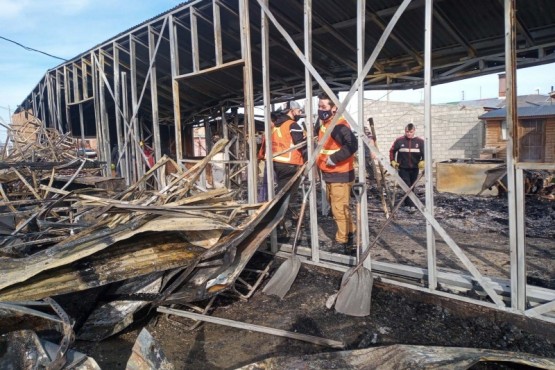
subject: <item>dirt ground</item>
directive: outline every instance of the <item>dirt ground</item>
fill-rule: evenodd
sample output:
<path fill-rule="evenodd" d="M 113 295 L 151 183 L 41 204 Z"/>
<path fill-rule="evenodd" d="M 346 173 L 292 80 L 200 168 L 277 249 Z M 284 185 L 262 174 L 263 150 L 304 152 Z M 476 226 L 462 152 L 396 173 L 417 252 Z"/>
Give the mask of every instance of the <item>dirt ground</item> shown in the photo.
<path fill-rule="evenodd" d="M 474 305 L 437 297 L 375 281 L 372 296 L 371 316 L 360 318 L 347 316 L 325 308 L 326 299 L 338 289 L 343 273 L 311 266 L 303 265 L 290 291 L 283 300 L 264 295 L 259 288 L 248 301 L 225 295 L 216 299 L 211 315 L 218 317 L 342 341 L 346 344 L 346 350 L 394 344 L 409 344 L 481 348 L 523 352 L 555 358 L 555 326 L 538 320 L 524 320 L 520 317 Z M 158 342 L 176 369 L 232 369 L 273 356 L 293 356 L 337 350 L 301 341 L 213 324 L 206 323 L 194 330 L 187 329 L 193 323 L 187 319 L 156 314 L 139 314 L 134 324 L 123 333 L 98 343 L 77 341 L 73 347 L 92 356 L 103 369 L 124 369 L 135 340 L 141 328 L 146 327 Z M 469 197 L 437 193 L 435 200 L 437 219 L 484 275 L 509 278 L 508 220 L 506 199 Z M 529 198 L 527 202 L 527 263 L 529 283 L 555 289 L 554 263 L 555 231 L 552 224 L 555 217 L 555 203 Z M 376 261 L 400 263 L 422 267 L 426 267 L 426 245 L 425 222 L 422 215 L 400 211 L 370 256 Z M 437 238 L 438 267 L 443 271 L 465 271 L 447 245 Z M 369 189 L 369 216 L 372 241 L 384 218 L 375 189 Z M 335 232 L 332 218 L 319 216 L 323 250 L 331 250 L 329 241 Z M 271 256 L 257 252 L 248 268 L 260 269 L 271 262 Z M 496 364 L 474 368 L 519 368 Z M 307 233 L 303 230 L 301 245 L 308 246 Z M 282 261 L 278 259 L 272 264 L 275 269 Z M 423 187 L 416 192 L 423 196 Z M 254 278 L 246 275 L 247 280 Z"/>
<path fill-rule="evenodd" d="M 231 296 L 218 297 L 211 313 L 214 316 L 341 341 L 350 349 L 393 344 L 410 344 L 483 348 L 530 353 L 555 358 L 555 326 L 534 320 L 528 320 L 475 305 L 461 303 L 375 282 L 372 297 L 371 316 L 362 318 L 350 317 L 325 308 L 325 300 L 338 289 L 342 273 L 303 265 L 291 290 L 283 300 L 265 295 L 259 290 L 246 302 Z M 77 348 L 93 356 L 104 369 L 123 369 L 138 331 L 145 325 L 159 343 L 171 362 L 179 369 L 231 369 L 270 357 L 284 355 L 292 356 L 329 351 L 333 349 L 295 340 L 207 323 L 192 331 L 187 329 L 192 322 L 182 318 L 156 315 L 137 323 L 123 334 L 99 343 L 77 342 Z M 435 201 L 437 219 L 484 275 L 509 278 L 508 220 L 506 199 L 437 194 Z M 555 204 L 530 197 L 527 201 L 527 263 L 529 283 L 550 288 L 555 286 L 554 265 L 555 230 L 552 225 L 555 218 Z M 395 220 L 386 230 L 381 241 L 372 253 L 374 260 L 426 267 L 426 244 L 424 216 L 400 211 Z M 462 265 L 439 237 L 437 243 L 438 268 L 443 271 L 464 271 Z M 369 191 L 369 216 L 372 240 L 385 218 L 380 211 L 375 188 Z M 331 250 L 329 241 L 335 232 L 331 218 L 319 216 L 323 250 Z M 257 254 L 249 267 L 260 268 L 271 260 L 267 254 Z M 518 368 L 497 364 L 476 368 Z M 308 246 L 306 231 L 302 232 L 301 245 Z M 416 192 L 423 193 L 423 187 Z"/>

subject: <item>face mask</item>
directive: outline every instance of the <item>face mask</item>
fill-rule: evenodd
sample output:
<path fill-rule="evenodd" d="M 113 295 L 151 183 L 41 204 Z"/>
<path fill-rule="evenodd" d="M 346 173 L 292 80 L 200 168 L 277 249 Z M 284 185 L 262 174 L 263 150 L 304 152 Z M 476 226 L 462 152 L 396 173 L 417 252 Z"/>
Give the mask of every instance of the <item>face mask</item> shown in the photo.
<path fill-rule="evenodd" d="M 297 122 L 302 118 L 304 117 L 301 115 L 294 115 L 294 118 L 293 118 L 295 122 Z"/>
<path fill-rule="evenodd" d="M 319 108 L 318 112 L 318 116 L 322 121 L 326 121 L 333 116 L 333 114 L 331 110 L 320 110 Z"/>

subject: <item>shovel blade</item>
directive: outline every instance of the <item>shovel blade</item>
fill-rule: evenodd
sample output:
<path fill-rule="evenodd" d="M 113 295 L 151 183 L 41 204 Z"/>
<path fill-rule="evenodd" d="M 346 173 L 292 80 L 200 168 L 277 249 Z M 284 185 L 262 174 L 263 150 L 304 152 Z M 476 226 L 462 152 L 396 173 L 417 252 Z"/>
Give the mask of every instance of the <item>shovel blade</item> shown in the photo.
<path fill-rule="evenodd" d="M 348 270 L 343 277 L 345 284 L 338 293 L 335 305 L 335 309 L 337 312 L 352 316 L 362 317 L 370 315 L 371 293 L 373 285 L 373 277 L 371 271 L 363 267 L 357 270 L 354 275 L 349 278 L 352 269 Z"/>
<path fill-rule="evenodd" d="M 301 260 L 296 256 L 292 256 L 285 260 L 282 264 L 276 271 L 263 289 L 263 294 L 279 296 L 282 300 L 290 289 L 298 274 L 301 264 Z"/>

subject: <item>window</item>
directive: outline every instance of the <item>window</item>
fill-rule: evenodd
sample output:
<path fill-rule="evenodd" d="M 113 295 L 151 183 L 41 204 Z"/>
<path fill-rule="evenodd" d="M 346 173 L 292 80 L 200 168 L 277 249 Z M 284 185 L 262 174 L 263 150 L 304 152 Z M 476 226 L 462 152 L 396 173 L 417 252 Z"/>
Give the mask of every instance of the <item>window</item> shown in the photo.
<path fill-rule="evenodd" d="M 519 152 L 519 160 L 523 162 L 543 162 L 545 157 L 545 121 L 540 119 L 532 119 L 528 120 L 522 120 L 519 124 L 519 134 L 518 138 Z"/>
<path fill-rule="evenodd" d="M 508 121 L 504 120 L 501 123 L 501 140 L 507 140 L 508 133 L 507 122 Z"/>

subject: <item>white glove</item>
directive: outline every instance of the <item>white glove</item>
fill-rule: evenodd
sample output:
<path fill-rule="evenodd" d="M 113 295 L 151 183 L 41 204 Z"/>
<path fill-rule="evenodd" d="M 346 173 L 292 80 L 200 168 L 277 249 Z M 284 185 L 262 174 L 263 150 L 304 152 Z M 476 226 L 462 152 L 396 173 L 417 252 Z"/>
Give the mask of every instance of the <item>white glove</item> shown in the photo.
<path fill-rule="evenodd" d="M 333 161 L 329 155 L 327 158 L 326 165 L 330 167 L 335 167 L 336 165 Z"/>

